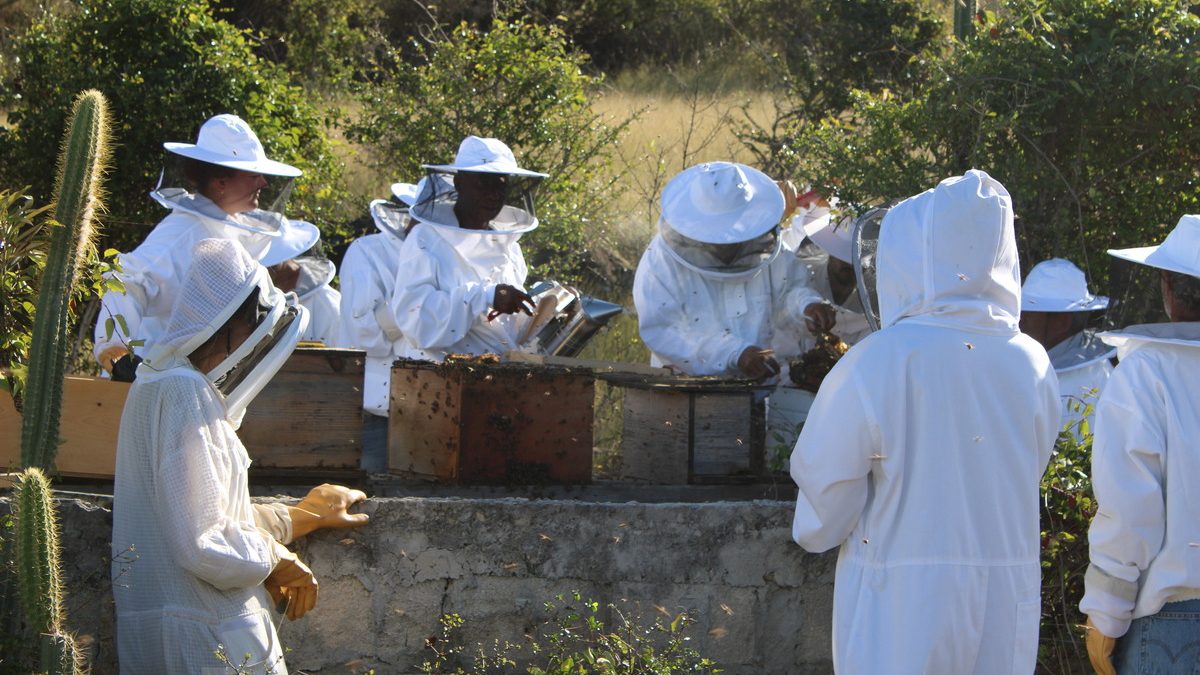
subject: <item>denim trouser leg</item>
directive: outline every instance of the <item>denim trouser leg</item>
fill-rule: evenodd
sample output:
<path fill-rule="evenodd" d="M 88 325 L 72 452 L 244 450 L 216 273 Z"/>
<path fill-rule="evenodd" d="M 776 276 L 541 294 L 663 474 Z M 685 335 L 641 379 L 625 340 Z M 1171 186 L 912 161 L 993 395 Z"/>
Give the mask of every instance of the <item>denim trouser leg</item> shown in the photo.
<path fill-rule="evenodd" d="M 1134 619 L 1127 634 L 1120 638 L 1114 651 L 1113 662 L 1118 675 L 1200 675 L 1200 599 L 1168 603 L 1155 615 Z"/>

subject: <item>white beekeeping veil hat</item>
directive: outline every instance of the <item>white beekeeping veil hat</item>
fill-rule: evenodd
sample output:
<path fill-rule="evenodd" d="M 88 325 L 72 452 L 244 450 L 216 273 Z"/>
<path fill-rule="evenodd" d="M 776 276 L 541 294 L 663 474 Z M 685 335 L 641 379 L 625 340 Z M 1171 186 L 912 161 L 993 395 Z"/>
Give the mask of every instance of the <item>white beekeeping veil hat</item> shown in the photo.
<path fill-rule="evenodd" d="M 1103 296 L 1094 296 L 1089 292 L 1084 273 L 1071 262 L 1060 258 L 1053 258 L 1037 264 L 1028 274 L 1022 287 L 1021 311 L 1042 312 L 1086 312 L 1105 309 L 1108 305 L 1108 298 Z"/>
<path fill-rule="evenodd" d="M 659 230 L 670 255 L 683 265 L 706 276 L 723 277 L 738 276 L 755 272 L 770 263 L 778 253 L 781 245 L 779 224 L 785 209 L 785 198 L 776 183 L 761 172 L 746 165 L 727 162 L 710 162 L 688 168 L 670 180 L 662 192 Z"/>
<path fill-rule="evenodd" d="M 297 305 L 295 295 L 282 293 L 271 282 L 267 271 L 238 242 L 222 239 L 204 239 L 194 247 L 193 259 L 163 337 L 147 356 L 145 365 L 156 371 L 184 364 L 188 356 L 225 326 L 253 296 L 254 315 L 247 317 L 253 326 L 252 333 L 219 364 L 205 375 L 225 398 L 228 418 L 238 420 L 249 403 L 282 366 L 294 348 L 308 321 L 307 310 Z"/>

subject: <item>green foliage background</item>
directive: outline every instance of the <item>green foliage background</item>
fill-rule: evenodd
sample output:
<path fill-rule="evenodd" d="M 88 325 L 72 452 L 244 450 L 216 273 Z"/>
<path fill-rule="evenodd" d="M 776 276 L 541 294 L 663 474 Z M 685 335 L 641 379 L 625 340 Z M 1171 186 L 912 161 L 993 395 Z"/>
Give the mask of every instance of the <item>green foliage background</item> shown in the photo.
<path fill-rule="evenodd" d="M 75 10 L 41 14 L 14 44 L 20 75 L 5 83 L 0 103 L 8 108 L 9 129 L 0 129 L 0 184 L 29 186 L 40 201 L 49 198 L 59 137 L 74 94 L 89 88 L 99 89 L 108 98 L 115 121 L 113 169 L 109 176 L 107 230 L 103 244 L 126 252 L 136 246 L 165 212 L 147 197 L 162 169 L 164 140 L 193 142 L 200 125 L 210 116 L 227 111 L 243 116 L 256 131 L 270 156 L 303 168 L 305 176 L 298 180 L 292 201 L 294 214 L 320 223 L 339 222 L 346 197 L 341 184 L 342 167 L 334 156 L 326 119 L 315 101 L 294 83 L 284 69 L 253 54 L 251 36 L 215 16 L 208 0 L 81 0 Z"/>
<path fill-rule="evenodd" d="M 1195 114 L 1200 98 L 1200 16 L 1190 0 L 1007 0 L 999 12 L 984 14 L 974 38 L 930 59 L 928 83 L 911 92 L 858 92 L 849 111 L 814 126 L 794 125 L 791 141 L 802 150 L 797 163 L 820 183 L 836 191 L 852 208 L 917 193 L 969 168 L 982 168 L 1004 183 L 1013 197 L 1024 266 L 1053 256 L 1068 257 L 1088 270 L 1094 282 L 1106 277 L 1105 249 L 1159 242 L 1182 214 L 1200 209 L 1200 118 Z"/>
<path fill-rule="evenodd" d="M 617 177 L 612 157 L 614 143 L 627 121 L 607 122 L 592 111 L 591 100 L 600 78 L 584 73 L 585 55 L 572 51 L 560 30 L 516 20 L 496 20 L 486 32 L 464 22 L 430 42 L 413 42 L 410 47 L 417 57 L 409 60 L 397 49 L 381 58 L 361 96 L 362 112 L 348 129 L 352 137 L 371 149 L 373 161 L 399 179 L 414 182 L 426 173 L 421 164 L 451 162 L 462 139 L 470 134 L 500 138 L 512 148 L 521 166 L 550 174 L 540 187 L 536 203 L 541 227 L 521 240 L 533 279 L 552 275 L 575 283 L 592 274 L 592 282 L 603 283 L 604 275 L 598 273 L 605 239 L 604 216 Z"/>

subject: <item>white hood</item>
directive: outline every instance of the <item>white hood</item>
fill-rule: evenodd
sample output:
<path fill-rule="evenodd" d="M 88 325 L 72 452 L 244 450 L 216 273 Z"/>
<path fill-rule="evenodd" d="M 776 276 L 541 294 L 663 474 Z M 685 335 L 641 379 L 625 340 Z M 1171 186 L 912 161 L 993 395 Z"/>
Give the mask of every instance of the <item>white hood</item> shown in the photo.
<path fill-rule="evenodd" d="M 889 210 L 881 227 L 878 257 L 878 283 L 881 323 L 884 328 L 905 319 L 997 335 L 1017 333 L 1020 302 L 1020 277 L 1011 199 L 1005 188 L 983 171 L 971 170 L 962 176 L 943 180 L 937 187 L 903 201 Z"/>

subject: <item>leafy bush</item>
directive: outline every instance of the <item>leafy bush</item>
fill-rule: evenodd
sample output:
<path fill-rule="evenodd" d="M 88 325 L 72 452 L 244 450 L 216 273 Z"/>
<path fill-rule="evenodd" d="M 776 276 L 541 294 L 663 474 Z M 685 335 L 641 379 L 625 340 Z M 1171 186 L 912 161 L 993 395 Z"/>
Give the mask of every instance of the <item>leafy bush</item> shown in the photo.
<path fill-rule="evenodd" d="M 1059 675 L 1090 674 L 1081 626 L 1087 618 L 1077 609 L 1083 594 L 1083 580 L 1089 561 L 1087 532 L 1096 510 L 1090 475 L 1092 433 L 1086 422 L 1082 420 L 1061 433 L 1041 484 L 1042 503 L 1041 516 L 1042 612 L 1038 672 Z M 1083 420 L 1092 413 L 1092 405 L 1088 400 L 1067 402 Z"/>
<path fill-rule="evenodd" d="M 609 125 L 591 110 L 591 96 L 600 79 L 582 72 L 586 57 L 574 51 L 558 28 L 496 20 L 486 32 L 463 23 L 432 41 L 412 43 L 414 63 L 406 62 L 395 49 L 382 62 L 362 96 L 363 112 L 350 127 L 351 137 L 372 148 L 377 165 L 391 172 L 395 179 L 414 182 L 425 173 L 420 164 L 451 161 L 463 137 L 472 134 L 499 138 L 512 147 L 521 165 L 551 175 L 540 188 L 537 203 L 541 227 L 522 241 L 533 277 L 551 276 L 574 281 L 598 271 L 606 236 L 605 219 L 613 216 L 607 208 L 615 181 L 612 147 L 628 120 Z M 593 280 L 598 281 L 606 275 L 594 273 Z"/>
<path fill-rule="evenodd" d="M 12 389 L 21 381 L 26 366 L 40 278 L 44 266 L 49 243 L 46 216 L 49 206 L 35 206 L 32 198 L 21 191 L 0 190 L 0 367 L 9 371 L 1 375 Z"/>
<path fill-rule="evenodd" d="M 528 646 L 497 641 L 490 645 L 476 645 L 470 653 L 458 640 L 457 633 L 465 623 L 460 615 L 454 614 L 442 616 L 442 635 L 426 639 L 426 646 L 435 655 L 421 666 L 421 672 L 429 674 L 482 675 L 523 672 L 529 675 L 574 675 L 578 673 L 648 675 L 668 675 L 676 673 L 719 673 L 715 663 L 703 657 L 688 645 L 687 629 L 695 621 L 686 612 L 657 618 L 649 625 L 644 625 L 640 617 L 628 615 L 611 603 L 604 606 L 575 592 L 569 596 L 560 595 L 544 605 L 549 618 L 527 637 Z M 605 626 L 604 613 L 613 615 L 613 626 Z"/>
<path fill-rule="evenodd" d="M 77 11 L 41 14 L 16 42 L 19 71 L 2 93 L 12 129 L 0 130 L 0 156 L 7 158 L 0 170 L 9 184 L 31 184 L 38 199 L 49 197 L 59 139 L 74 93 L 91 87 L 101 90 L 108 99 L 116 124 L 113 168 L 108 177 L 108 227 L 101 246 L 131 250 L 165 213 L 146 196 L 156 183 L 164 159 L 163 141 L 192 141 L 204 120 L 217 113 L 230 112 L 243 116 L 257 132 L 271 156 L 303 168 L 306 175 L 297 182 L 291 210 L 321 224 L 338 215 L 341 169 L 326 134 L 326 121 L 304 90 L 289 83 L 288 72 L 254 55 L 247 34 L 214 16 L 209 0 L 79 0 Z"/>
<path fill-rule="evenodd" d="M 1081 261 L 1086 269 L 1106 248 L 1158 242 L 1179 216 L 1200 208 L 1200 128 L 1195 117 L 1200 91 L 1194 84 L 1200 76 L 1200 18 L 1187 0 L 1007 0 L 998 14 L 986 13 L 974 37 L 931 62 L 935 75 L 913 93 L 858 93 L 849 118 L 830 117 L 818 129 L 796 126 L 791 141 L 809 175 L 855 207 L 923 191 L 941 179 L 973 167 L 987 170 L 1007 186 L 1014 200 L 1023 259 L 1028 264 L 1058 255 Z M 1094 279 L 1105 276 L 1097 264 L 1089 269 Z"/>
<path fill-rule="evenodd" d="M 337 91 L 346 87 L 367 61 L 377 40 L 373 35 L 385 14 L 380 2 L 373 0 L 259 0 L 255 2 L 234 2 L 230 0 L 213 0 L 225 13 L 223 17 L 238 26 L 253 31 L 260 36 L 258 52 L 267 59 L 283 65 L 304 84 L 323 90 Z"/>

